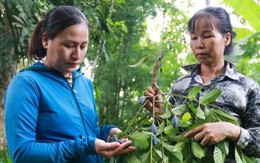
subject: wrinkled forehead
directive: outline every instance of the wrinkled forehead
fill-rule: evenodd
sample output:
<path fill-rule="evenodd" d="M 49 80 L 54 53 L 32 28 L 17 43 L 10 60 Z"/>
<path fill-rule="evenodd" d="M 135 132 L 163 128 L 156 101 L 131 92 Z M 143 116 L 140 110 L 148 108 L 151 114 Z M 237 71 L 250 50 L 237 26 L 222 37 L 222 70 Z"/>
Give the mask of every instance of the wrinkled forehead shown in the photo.
<path fill-rule="evenodd" d="M 190 30 L 191 33 L 196 33 L 201 30 L 204 29 L 209 29 L 207 30 L 211 29 L 212 30 L 217 29 L 218 31 L 218 27 L 219 21 L 215 16 L 208 14 L 204 14 L 200 15 L 197 15 L 199 16 L 195 17 L 191 23 Z"/>

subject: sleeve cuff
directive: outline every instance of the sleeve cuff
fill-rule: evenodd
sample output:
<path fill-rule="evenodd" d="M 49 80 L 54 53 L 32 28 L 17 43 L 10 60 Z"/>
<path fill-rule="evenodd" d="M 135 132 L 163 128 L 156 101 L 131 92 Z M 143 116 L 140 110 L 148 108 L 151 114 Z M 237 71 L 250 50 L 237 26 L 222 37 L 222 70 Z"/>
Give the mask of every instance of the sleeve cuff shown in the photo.
<path fill-rule="evenodd" d="M 102 140 L 107 141 L 108 137 L 109 134 L 111 129 L 114 128 L 118 128 L 116 126 L 112 125 L 107 125 L 105 126 L 101 126 L 100 128 L 100 132 L 98 138 Z"/>
<path fill-rule="evenodd" d="M 240 128 L 240 134 L 239 138 L 237 142 L 237 146 L 238 146 L 242 149 L 243 149 L 248 145 L 249 141 L 248 142 L 250 135 L 249 133 L 246 129 Z"/>
<path fill-rule="evenodd" d="M 97 154 L 95 148 L 95 142 L 96 138 L 88 137 L 87 138 L 80 136 L 81 137 L 76 139 L 77 143 L 78 150 L 81 155 L 92 154 Z"/>

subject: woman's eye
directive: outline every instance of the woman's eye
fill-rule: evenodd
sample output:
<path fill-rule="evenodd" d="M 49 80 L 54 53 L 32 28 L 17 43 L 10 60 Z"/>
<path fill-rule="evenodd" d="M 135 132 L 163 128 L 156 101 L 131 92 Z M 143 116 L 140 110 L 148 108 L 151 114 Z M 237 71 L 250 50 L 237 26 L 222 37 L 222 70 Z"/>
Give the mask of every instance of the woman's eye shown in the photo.
<path fill-rule="evenodd" d="M 70 48 L 74 47 L 74 44 L 70 44 L 68 43 L 63 45 L 66 46 L 64 47 Z"/>
<path fill-rule="evenodd" d="M 211 38 L 213 36 L 211 35 L 205 35 L 202 37 L 207 38 Z"/>
<path fill-rule="evenodd" d="M 80 46 L 81 49 L 85 49 L 86 47 L 86 45 L 84 45 Z"/>
<path fill-rule="evenodd" d="M 65 47 L 70 48 L 74 47 L 71 45 L 65 45 Z"/>
<path fill-rule="evenodd" d="M 198 38 L 196 37 L 191 37 L 191 40 L 196 40 Z"/>
<path fill-rule="evenodd" d="M 83 43 L 85 44 L 81 44 L 80 47 L 82 49 L 86 49 L 88 45 L 87 43 Z"/>

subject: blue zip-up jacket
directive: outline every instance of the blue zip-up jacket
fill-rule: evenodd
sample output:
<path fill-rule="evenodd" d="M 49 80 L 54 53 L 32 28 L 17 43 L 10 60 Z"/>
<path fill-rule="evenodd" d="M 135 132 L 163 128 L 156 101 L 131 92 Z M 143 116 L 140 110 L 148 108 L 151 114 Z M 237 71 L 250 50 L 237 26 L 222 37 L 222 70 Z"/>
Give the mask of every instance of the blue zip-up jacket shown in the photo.
<path fill-rule="evenodd" d="M 8 149 L 14 163 L 54 163 L 99 163 L 103 162 L 103 157 L 95 153 L 95 138 L 106 140 L 112 125 L 99 127 L 98 122 L 98 118 L 93 91 L 93 87 L 91 81 L 83 75 L 80 69 L 73 72 L 73 83 L 72 87 L 61 73 L 53 69 L 46 67 L 38 61 L 37 63 L 17 74 L 10 83 L 6 92 L 4 104 L 5 104 L 5 123 Z"/>

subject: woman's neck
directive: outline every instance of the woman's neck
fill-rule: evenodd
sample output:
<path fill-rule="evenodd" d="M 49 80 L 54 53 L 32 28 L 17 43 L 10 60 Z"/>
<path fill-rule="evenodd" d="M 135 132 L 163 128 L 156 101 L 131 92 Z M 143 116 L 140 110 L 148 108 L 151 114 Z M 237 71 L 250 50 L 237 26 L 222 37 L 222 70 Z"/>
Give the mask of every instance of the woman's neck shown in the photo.
<path fill-rule="evenodd" d="M 201 65 L 201 69 L 200 73 L 203 81 L 205 83 L 212 80 L 213 79 L 218 76 L 224 73 L 225 69 L 225 64 L 224 62 L 219 64 L 213 65 L 207 65 L 203 64 Z"/>

